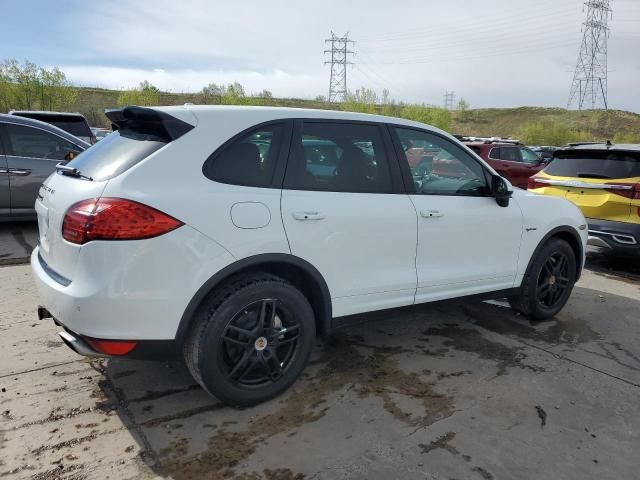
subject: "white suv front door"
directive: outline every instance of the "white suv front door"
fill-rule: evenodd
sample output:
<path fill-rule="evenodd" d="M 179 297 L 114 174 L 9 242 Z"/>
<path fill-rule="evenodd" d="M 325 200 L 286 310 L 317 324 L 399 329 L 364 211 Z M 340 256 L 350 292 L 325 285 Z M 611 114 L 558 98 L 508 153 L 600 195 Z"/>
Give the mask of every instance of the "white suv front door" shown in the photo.
<path fill-rule="evenodd" d="M 296 123 L 286 174 L 281 203 L 283 221 L 292 254 L 307 260 L 316 267 L 326 280 L 332 298 L 333 316 L 337 317 L 354 313 L 408 305 L 413 303 L 416 288 L 415 255 L 417 232 L 415 209 L 407 195 L 394 188 L 401 180 L 399 170 L 389 160 L 391 145 L 384 127 L 372 124 L 308 121 Z"/>
<path fill-rule="evenodd" d="M 523 226 L 522 214 L 515 201 L 511 201 L 508 207 L 500 207 L 490 193 L 487 176 L 480 162 L 462 148 L 446 138 L 429 132 L 398 127 L 392 128 L 401 165 L 416 191 L 410 196 L 418 215 L 418 246 L 416 260 L 418 283 L 415 303 L 512 288 L 515 280 Z M 425 156 L 430 157 L 431 171 L 411 166 L 404 152 L 420 144 L 425 150 Z"/>

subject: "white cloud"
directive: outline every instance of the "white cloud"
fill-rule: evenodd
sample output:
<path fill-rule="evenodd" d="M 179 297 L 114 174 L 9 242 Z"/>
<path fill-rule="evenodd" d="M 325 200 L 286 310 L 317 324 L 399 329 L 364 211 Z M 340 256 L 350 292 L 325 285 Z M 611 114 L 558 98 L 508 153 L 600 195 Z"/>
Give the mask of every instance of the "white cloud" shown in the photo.
<path fill-rule="evenodd" d="M 320 4 L 303 0 L 238 1 L 176 0 L 136 1 L 116 0 L 69 13 L 75 32 L 90 55 L 90 66 L 67 64 L 64 68 L 70 78 L 81 83 L 119 88 L 133 86 L 145 79 L 165 90 L 194 91 L 211 82 L 220 83 L 239 81 L 251 92 L 269 88 L 276 96 L 307 97 L 327 93 L 329 70 L 323 63 L 324 40 L 332 30 L 339 34 L 348 31 L 355 40 L 355 67 L 347 70 L 350 89 L 363 85 L 379 91 L 386 87 L 397 100 L 440 104 L 445 91 L 452 90 L 475 106 L 509 106 L 530 105 L 565 106 L 581 38 L 580 28 L 584 18 L 581 0 L 487 0 L 481 4 L 467 0 L 404 0 L 398 3 L 379 0 L 325 0 Z M 615 0 L 610 47 L 610 104 L 615 107 L 640 111 L 640 94 L 637 80 L 640 12 L 638 0 Z"/>

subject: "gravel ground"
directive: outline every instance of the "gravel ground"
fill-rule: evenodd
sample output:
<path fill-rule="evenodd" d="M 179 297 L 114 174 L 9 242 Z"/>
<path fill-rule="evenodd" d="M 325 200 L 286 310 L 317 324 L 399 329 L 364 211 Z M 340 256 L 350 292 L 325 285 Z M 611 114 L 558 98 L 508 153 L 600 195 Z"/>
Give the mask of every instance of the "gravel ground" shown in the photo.
<path fill-rule="evenodd" d="M 499 302 L 452 301 L 353 317 L 368 321 L 340 330 L 329 342 L 318 341 L 311 364 L 293 388 L 277 399 L 254 408 L 241 410 L 226 407 L 204 394 L 180 363 L 82 359 L 62 345 L 51 322 L 35 320 L 37 300 L 28 265 L 0 267 L 0 346 L 5 360 L 0 365 L 0 478 L 67 479 L 103 478 L 232 478 L 250 480 L 337 479 L 572 479 L 637 478 L 640 465 L 640 412 L 637 408 L 640 388 L 640 282 L 633 277 L 587 271 L 564 311 L 556 319 L 534 325 Z"/>

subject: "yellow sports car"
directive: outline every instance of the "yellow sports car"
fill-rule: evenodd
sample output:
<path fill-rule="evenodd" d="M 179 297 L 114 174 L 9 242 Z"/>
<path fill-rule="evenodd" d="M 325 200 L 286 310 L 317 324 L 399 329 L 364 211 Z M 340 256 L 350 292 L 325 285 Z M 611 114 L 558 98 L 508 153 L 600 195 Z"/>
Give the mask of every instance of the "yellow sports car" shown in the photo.
<path fill-rule="evenodd" d="M 541 194 L 565 197 L 579 207 L 587 219 L 589 226 L 589 244 L 610 249 L 615 253 L 640 255 L 640 145 L 614 145 L 609 142 L 605 144 L 590 144 L 578 145 L 555 152 L 553 160 L 540 172 L 528 179 L 528 190 Z"/>

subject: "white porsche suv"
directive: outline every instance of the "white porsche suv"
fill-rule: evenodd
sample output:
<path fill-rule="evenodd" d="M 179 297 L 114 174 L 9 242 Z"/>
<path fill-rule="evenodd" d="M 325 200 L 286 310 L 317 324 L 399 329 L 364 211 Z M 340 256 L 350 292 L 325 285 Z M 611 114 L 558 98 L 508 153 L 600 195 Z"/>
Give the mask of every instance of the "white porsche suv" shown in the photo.
<path fill-rule="evenodd" d="M 248 406 L 276 396 L 294 382 L 305 366 L 316 335 L 328 334 L 346 315 L 472 295 L 509 298 L 513 308 L 538 320 L 553 316 L 564 306 L 582 270 L 587 239 L 586 221 L 578 208 L 564 199 L 537 195 L 513 188 L 475 154 L 451 136 L 427 125 L 389 117 L 316 110 L 188 105 L 162 108 L 127 107 L 107 114 L 118 130 L 67 164 L 61 164 L 41 187 L 36 203 L 40 238 L 31 260 L 41 299 L 39 318 L 52 318 L 62 327 L 61 338 L 80 355 L 162 358 L 181 353 L 195 378 L 210 393 L 231 405 Z"/>

